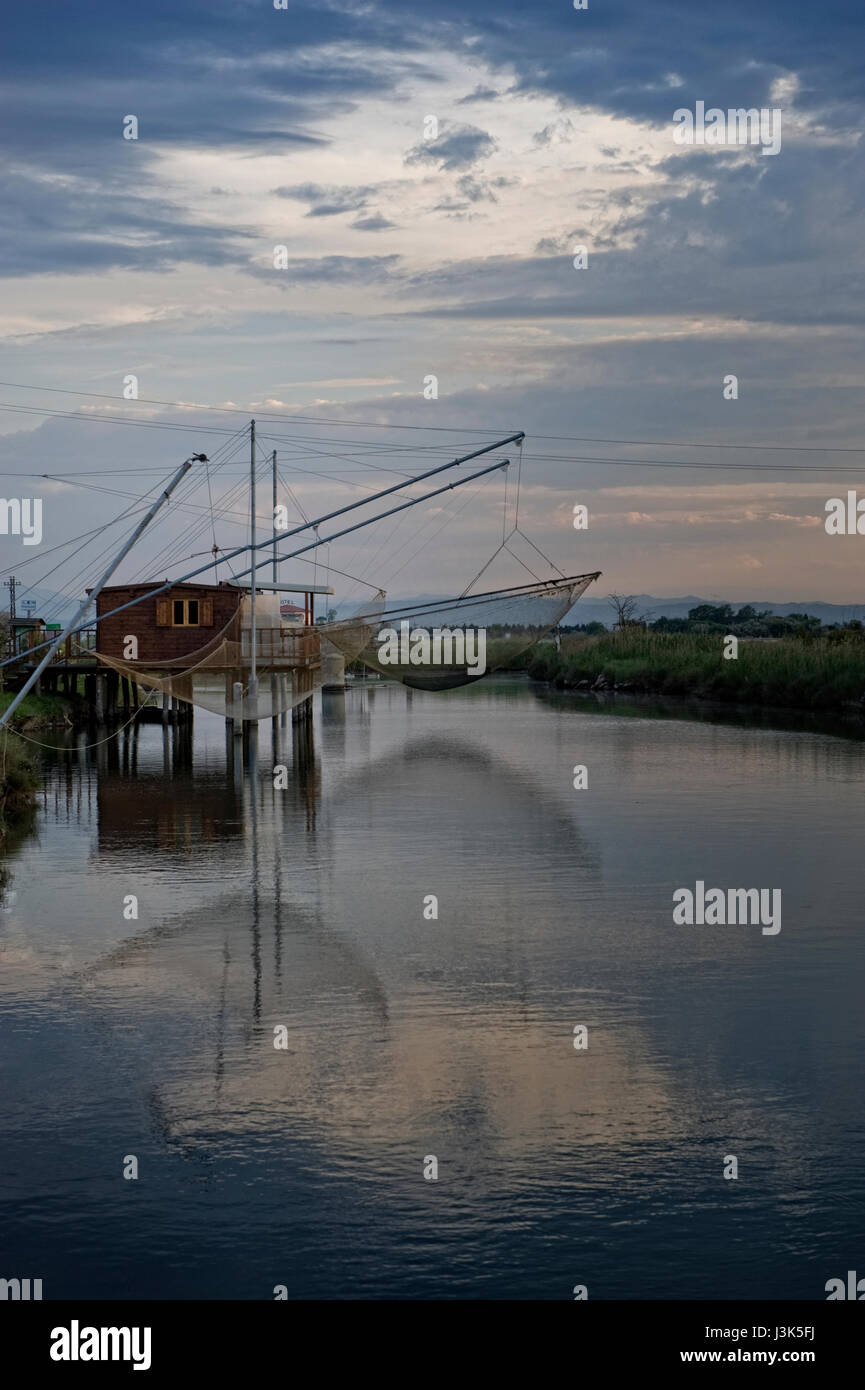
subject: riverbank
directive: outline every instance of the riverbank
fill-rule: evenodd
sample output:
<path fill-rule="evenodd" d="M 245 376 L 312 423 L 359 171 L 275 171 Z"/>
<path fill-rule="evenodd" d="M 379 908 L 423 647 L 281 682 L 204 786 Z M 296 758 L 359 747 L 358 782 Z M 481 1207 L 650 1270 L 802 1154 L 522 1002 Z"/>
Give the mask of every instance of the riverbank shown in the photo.
<path fill-rule="evenodd" d="M 75 707 L 71 700 L 57 695 L 40 695 L 28 694 L 13 714 L 11 724 L 13 729 L 27 731 L 73 725 Z M 4 712 L 15 697 L 13 692 L 0 690 L 0 713 Z"/>
<path fill-rule="evenodd" d="M 37 731 L 73 726 L 71 701 L 55 695 L 27 695 L 11 718 L 11 729 L 0 729 L 0 852 L 5 853 L 13 840 L 27 831 L 35 810 L 35 795 L 40 783 L 40 774 L 33 750 L 15 731 L 33 733 Z M 0 712 L 6 709 L 14 697 L 13 693 L 3 690 L 0 694 Z M 4 871 L 0 867 L 0 889 L 4 882 Z"/>
<path fill-rule="evenodd" d="M 814 711 L 847 709 L 861 705 L 865 696 L 865 642 L 800 641 L 796 639 L 740 640 L 736 659 L 723 659 L 724 638 L 713 634 L 663 634 L 636 629 L 584 638 L 565 638 L 559 653 L 551 643 L 540 644 L 528 654 L 526 669 L 532 679 L 549 682 L 562 689 L 603 690 L 682 697 Z"/>
<path fill-rule="evenodd" d="M 27 745 L 13 733 L 3 729 L 0 733 L 0 853 L 5 855 L 12 842 L 26 834 L 35 813 L 35 794 L 39 785 L 39 778 L 34 760 Z M 6 868 L 0 863 L 0 892 L 6 886 Z"/>

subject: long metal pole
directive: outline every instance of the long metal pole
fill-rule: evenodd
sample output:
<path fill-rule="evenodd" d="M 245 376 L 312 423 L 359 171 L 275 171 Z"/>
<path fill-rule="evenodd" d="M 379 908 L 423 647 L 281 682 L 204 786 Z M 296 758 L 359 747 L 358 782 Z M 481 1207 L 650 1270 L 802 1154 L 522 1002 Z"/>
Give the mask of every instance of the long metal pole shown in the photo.
<path fill-rule="evenodd" d="M 367 505 L 412 483 L 423 480 L 524 438 L 524 431 L 510 436 L 419 474 L 368 496 L 296 527 L 284 534 L 285 539 L 321 524 L 337 516 Z M 212 561 L 139 596 L 112 610 L 102 617 L 113 616 L 122 611 L 153 598 L 208 571 L 215 569 L 219 565 L 249 551 L 251 547 L 245 545 L 223 555 L 219 560 Z M 256 544 L 255 549 L 272 546 L 272 538 Z M 18 658 L 11 658 L 0 664 L 0 666 L 10 664 Z M 425 500 L 424 496 L 411 501 L 409 505 Z M 46 644 L 40 644 L 34 651 L 42 649 Z M 366 522 L 360 525 L 371 524 Z"/>
<path fill-rule="evenodd" d="M 273 544 L 273 563 L 272 578 L 274 583 L 278 583 L 278 552 L 277 548 L 278 540 L 276 521 L 276 512 L 278 503 L 277 484 L 277 453 L 275 449 L 272 454 L 272 490 L 273 512 L 272 534 Z"/>
<path fill-rule="evenodd" d="M 319 538 L 298 550 L 286 555 L 281 555 L 279 559 L 286 560 L 293 559 L 322 544 L 327 544 L 357 530 L 393 515 L 407 508 L 437 496 L 444 492 L 459 487 L 493 472 L 509 466 L 511 460 L 504 460 L 467 477 L 445 485 L 387 510 L 375 517 L 362 521 L 335 533 L 323 539 Z M 238 579 L 248 575 L 254 575 L 255 570 L 267 564 L 269 560 L 264 560 L 234 577 Z"/>
<path fill-rule="evenodd" d="M 175 488 L 192 466 L 193 459 L 187 459 L 177 471 L 165 489 L 116 556 L 68 625 L 50 644 L 45 656 L 0 718 L 0 726 L 6 724 L 11 715 L 35 684 L 58 648 L 74 631 L 88 609 L 98 596 L 109 579 L 135 544 L 154 516 L 170 497 Z"/>
<path fill-rule="evenodd" d="M 250 429 L 250 548 L 254 551 L 256 542 L 256 518 L 255 514 L 256 504 L 255 478 L 256 464 L 256 431 L 255 422 L 253 418 Z M 254 699 L 256 692 L 256 640 L 255 587 L 254 582 L 251 587 L 250 604 L 251 644 L 251 669 L 249 687 L 250 698 Z"/>

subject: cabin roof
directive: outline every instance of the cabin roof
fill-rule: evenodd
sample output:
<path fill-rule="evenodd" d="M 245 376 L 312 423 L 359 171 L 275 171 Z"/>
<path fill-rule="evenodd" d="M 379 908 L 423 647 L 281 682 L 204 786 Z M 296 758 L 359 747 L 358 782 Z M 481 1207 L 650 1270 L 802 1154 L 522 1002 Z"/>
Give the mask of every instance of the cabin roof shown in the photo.
<path fill-rule="evenodd" d="M 170 584 L 172 590 L 191 590 L 195 591 L 206 590 L 211 592 L 226 591 L 237 592 L 234 586 L 225 581 L 221 581 L 217 584 L 182 582 L 173 583 L 167 579 L 161 580 L 105 586 L 100 592 L 100 596 L 107 593 L 115 592 L 119 590 L 141 592 L 157 589 L 162 589 L 166 584 Z M 93 588 L 88 588 L 84 591 L 88 594 L 93 592 Z"/>

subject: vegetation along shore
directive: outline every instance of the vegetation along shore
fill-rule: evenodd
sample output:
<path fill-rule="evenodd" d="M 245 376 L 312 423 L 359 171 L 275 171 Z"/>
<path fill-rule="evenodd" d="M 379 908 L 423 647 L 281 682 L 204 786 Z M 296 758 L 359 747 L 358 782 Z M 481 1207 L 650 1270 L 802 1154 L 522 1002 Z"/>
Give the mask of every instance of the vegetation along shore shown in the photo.
<path fill-rule="evenodd" d="M 558 644 L 544 641 L 531 649 L 524 664 L 530 678 L 554 683 L 558 688 L 686 696 L 756 705 L 805 709 L 815 711 L 865 706 L 865 628 L 859 621 L 828 628 L 803 614 L 781 619 L 740 609 L 741 617 L 725 606 L 704 606 L 685 619 L 660 619 L 654 623 L 624 618 L 610 631 L 564 631 Z M 725 659 L 726 637 L 736 636 L 735 656 Z"/>

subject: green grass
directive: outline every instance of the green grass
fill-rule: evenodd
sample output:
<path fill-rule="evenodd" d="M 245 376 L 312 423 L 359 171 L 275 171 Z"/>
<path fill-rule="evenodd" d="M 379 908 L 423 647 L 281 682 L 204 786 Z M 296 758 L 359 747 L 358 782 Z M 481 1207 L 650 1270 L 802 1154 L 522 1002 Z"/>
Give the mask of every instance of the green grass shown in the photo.
<path fill-rule="evenodd" d="M 0 730 L 0 844 L 4 841 L 8 830 L 18 819 L 32 811 L 35 791 L 38 785 L 37 771 L 29 749 L 14 733 Z"/>
<path fill-rule="evenodd" d="M 673 695 L 688 695 L 719 700 L 812 709 L 834 708 L 859 700 L 865 692 L 865 641 L 833 642 L 821 638 L 807 643 L 794 639 L 739 641 L 737 659 L 723 660 L 723 636 L 711 634 L 663 634 L 634 629 L 579 640 L 565 639 L 560 655 L 548 646 L 534 648 L 527 663 L 530 677 L 572 687 L 582 680 L 594 681 L 601 674 L 612 684 L 633 683 L 636 690 Z"/>
<path fill-rule="evenodd" d="M 62 722 L 70 707 L 69 701 L 63 697 L 55 695 L 35 695 L 31 694 L 26 696 L 11 718 L 13 726 L 21 724 L 33 718 Z M 0 713 L 6 710 L 14 697 L 14 692 L 0 691 Z"/>

